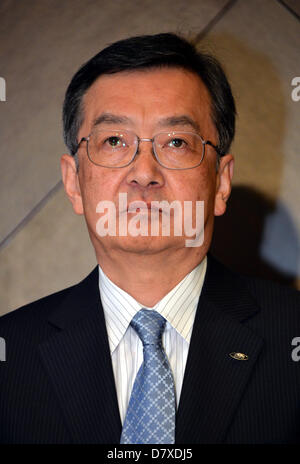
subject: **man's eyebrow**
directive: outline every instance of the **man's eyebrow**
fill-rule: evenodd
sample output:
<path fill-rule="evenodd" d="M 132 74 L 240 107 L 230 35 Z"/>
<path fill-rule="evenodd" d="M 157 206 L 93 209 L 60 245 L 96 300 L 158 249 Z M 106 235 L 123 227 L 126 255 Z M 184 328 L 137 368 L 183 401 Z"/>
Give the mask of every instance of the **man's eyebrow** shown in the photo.
<path fill-rule="evenodd" d="M 93 122 L 93 127 L 97 126 L 104 123 L 105 124 L 125 124 L 132 123 L 131 119 L 125 116 L 117 115 L 110 113 L 102 113 L 101 115 L 96 118 Z"/>
<path fill-rule="evenodd" d="M 177 116 L 172 116 L 163 118 L 158 122 L 157 126 L 161 128 L 184 126 L 188 126 L 193 129 L 200 134 L 200 128 L 197 122 L 188 115 L 179 115 Z M 123 115 L 118 115 L 111 113 L 103 113 L 93 121 L 93 127 L 103 124 L 132 124 L 132 120 L 128 117 Z"/>
<path fill-rule="evenodd" d="M 173 116 L 161 119 L 158 124 L 158 126 L 163 127 L 161 128 L 172 126 L 188 126 L 192 128 L 197 132 L 200 133 L 200 127 L 197 122 L 187 115 L 180 115 L 178 116 Z"/>

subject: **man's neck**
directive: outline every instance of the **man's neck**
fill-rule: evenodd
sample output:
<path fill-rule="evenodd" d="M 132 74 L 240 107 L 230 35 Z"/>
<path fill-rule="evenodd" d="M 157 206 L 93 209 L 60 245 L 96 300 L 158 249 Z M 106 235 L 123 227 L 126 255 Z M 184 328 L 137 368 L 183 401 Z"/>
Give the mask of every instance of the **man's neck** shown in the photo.
<path fill-rule="evenodd" d="M 147 255 L 143 254 L 142 255 L 129 253 L 112 253 L 108 256 L 104 254 L 97 254 L 97 260 L 103 271 L 112 282 L 125 291 L 143 305 L 148 307 L 152 307 L 164 297 L 168 293 L 189 273 L 204 259 L 206 253 L 191 253 L 188 255 L 180 250 L 176 251 L 170 249 L 170 253 L 160 253 Z"/>

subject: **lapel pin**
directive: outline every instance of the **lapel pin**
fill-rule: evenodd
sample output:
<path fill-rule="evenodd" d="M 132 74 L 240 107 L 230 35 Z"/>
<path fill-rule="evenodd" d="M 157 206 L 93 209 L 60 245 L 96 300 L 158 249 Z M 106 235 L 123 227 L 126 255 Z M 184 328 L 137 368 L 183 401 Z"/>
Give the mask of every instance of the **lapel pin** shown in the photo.
<path fill-rule="evenodd" d="M 238 352 L 233 352 L 229 354 L 231 355 L 230 356 L 235 359 L 237 360 L 241 360 L 243 361 L 248 360 L 248 356 L 246 354 Z"/>

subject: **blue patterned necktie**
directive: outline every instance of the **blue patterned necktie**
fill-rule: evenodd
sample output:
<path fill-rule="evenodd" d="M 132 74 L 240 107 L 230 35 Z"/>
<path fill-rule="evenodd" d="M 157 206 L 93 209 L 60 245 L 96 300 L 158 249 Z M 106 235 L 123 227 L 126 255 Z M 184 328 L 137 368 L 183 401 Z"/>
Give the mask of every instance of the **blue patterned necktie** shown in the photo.
<path fill-rule="evenodd" d="M 143 344 L 144 360 L 137 374 L 133 387 L 124 423 L 120 443 L 127 444 L 172 444 L 175 440 L 175 399 L 174 382 L 169 363 L 163 348 L 161 340 L 166 321 L 157 311 L 151 310 L 141 309 L 131 321 L 131 325 L 139 336 Z"/>

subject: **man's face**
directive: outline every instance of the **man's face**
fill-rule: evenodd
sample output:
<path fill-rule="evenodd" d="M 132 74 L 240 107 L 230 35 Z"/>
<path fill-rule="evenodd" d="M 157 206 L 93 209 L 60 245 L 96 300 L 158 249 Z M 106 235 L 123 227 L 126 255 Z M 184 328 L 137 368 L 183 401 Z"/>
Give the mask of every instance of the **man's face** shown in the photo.
<path fill-rule="evenodd" d="M 118 217 L 119 193 L 127 193 L 127 204 L 139 200 L 149 203 L 154 200 L 171 202 L 177 200 L 181 202 L 188 201 L 193 205 L 194 219 L 196 201 L 204 200 L 204 242 L 199 253 L 204 255 L 209 247 L 212 233 L 214 215 L 223 214 L 226 201 L 230 193 L 230 182 L 232 174 L 232 156 L 228 155 L 222 158 L 218 174 L 216 170 L 216 151 L 211 147 L 206 145 L 204 158 L 200 166 L 185 170 L 170 170 L 160 165 L 155 158 L 151 143 L 144 141 L 140 142 L 139 152 L 131 164 L 122 168 L 108 168 L 95 165 L 88 159 L 85 140 L 78 151 L 79 170 L 77 175 L 74 160 L 66 154 L 62 159 L 62 169 L 65 188 L 77 214 L 84 214 L 92 241 L 97 254 L 102 252 L 109 253 L 114 249 L 143 254 L 160 252 L 169 249 L 182 249 L 185 245 L 186 236 L 174 236 L 173 231 L 167 236 L 135 236 L 111 236 L 99 237 L 95 226 L 101 215 L 96 211 L 98 203 L 109 200 L 115 204 L 117 225 Z M 217 132 L 211 118 L 211 105 L 209 93 L 197 75 L 186 70 L 174 68 L 165 68 L 142 71 L 126 72 L 102 76 L 92 85 L 83 98 L 84 120 L 78 135 L 78 140 L 89 135 L 95 128 L 95 121 L 104 115 L 108 116 L 97 127 L 104 130 L 131 130 L 141 138 L 151 138 L 161 131 L 177 131 L 198 132 L 205 139 L 217 145 L 218 141 Z M 129 212 L 128 221 L 135 214 Z M 159 219 L 161 227 L 162 216 L 160 212 Z M 143 211 L 147 216 L 151 212 Z"/>

